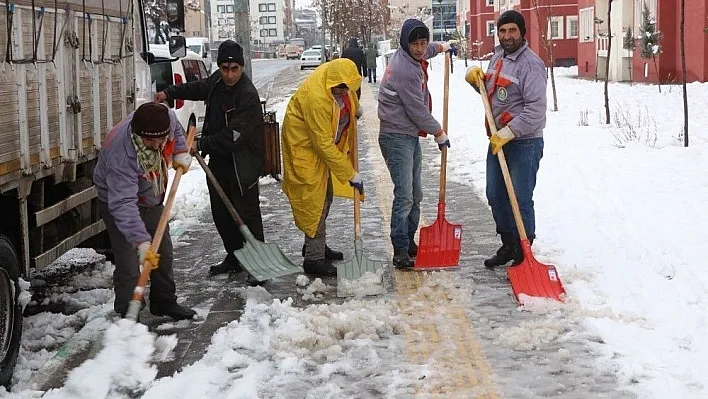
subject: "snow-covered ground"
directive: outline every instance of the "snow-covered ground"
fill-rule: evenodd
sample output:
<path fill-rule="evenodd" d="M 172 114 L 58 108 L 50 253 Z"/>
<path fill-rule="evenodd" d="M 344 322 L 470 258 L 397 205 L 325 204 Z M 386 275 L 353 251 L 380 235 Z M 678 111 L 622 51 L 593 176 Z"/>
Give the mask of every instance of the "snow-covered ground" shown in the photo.
<path fill-rule="evenodd" d="M 656 86 L 610 84 L 610 97 L 614 114 L 612 124 L 604 126 L 602 83 L 573 78 L 574 69 L 556 69 L 559 112 L 548 112 L 544 153 L 535 194 L 538 238 L 533 247 L 540 260 L 557 265 L 569 296 L 566 304 L 534 303 L 527 308 L 542 318 L 548 314 L 580 324 L 606 342 L 604 356 L 597 365 L 617 371 L 621 383 L 642 398 L 696 398 L 708 396 L 707 338 L 708 272 L 699 262 L 706 246 L 701 233 L 708 230 L 708 175 L 704 172 L 708 158 L 708 134 L 701 128 L 708 123 L 708 116 L 701 112 L 708 103 L 708 84 L 689 84 L 691 147 L 682 148 L 678 139 L 682 126 L 681 88 L 664 86 L 661 95 Z M 350 301 L 341 305 L 317 304 L 297 309 L 287 300 L 276 300 L 260 288 L 242 290 L 248 304 L 242 317 L 217 331 L 203 359 L 172 376 L 155 380 L 154 362 L 167 358 L 174 341 L 154 337 L 139 326 L 113 325 L 105 336 L 114 338 L 95 359 L 72 372 L 66 387 L 45 394 L 50 398 L 122 398 L 134 391 L 145 391 L 144 397 L 208 398 L 213 397 L 254 398 L 259 388 L 263 398 L 290 391 L 294 397 L 321 398 L 355 397 L 353 393 L 384 386 L 387 390 L 371 397 L 411 398 L 427 371 L 407 365 L 401 354 L 400 332 L 406 328 L 394 301 Z M 23 351 L 15 376 L 15 391 L 4 396 L 11 398 L 42 397 L 34 378 L 51 362 L 60 361 L 65 340 L 90 319 L 96 326 L 81 333 L 92 337 L 112 324 L 104 317 L 111 309 L 110 277 L 113 265 L 105 264 L 94 271 L 75 277 L 59 295 L 67 301 L 81 301 L 86 309 L 72 316 L 45 314 L 28 317 L 24 328 L 45 333 L 25 337 L 26 346 L 50 348 L 40 353 Z M 458 59 L 450 88 L 450 148 L 448 178 L 471 187 L 484 197 L 484 170 L 487 140 L 483 128 L 483 109 L 477 94 L 464 81 L 464 63 Z M 198 223 L 196 217 L 209 204 L 203 175 L 196 162 L 181 182 L 171 224 L 176 241 Z M 435 59 L 430 76 L 436 117 L 442 114 L 442 59 Z M 524 346 L 521 332 L 498 338 L 507 345 Z M 330 382 L 339 376 L 353 382 L 350 392 Z M 71 287 L 96 287 L 88 298 L 73 293 Z M 276 106 L 282 119 L 285 101 Z M 616 125 L 623 117 L 633 125 Z"/>

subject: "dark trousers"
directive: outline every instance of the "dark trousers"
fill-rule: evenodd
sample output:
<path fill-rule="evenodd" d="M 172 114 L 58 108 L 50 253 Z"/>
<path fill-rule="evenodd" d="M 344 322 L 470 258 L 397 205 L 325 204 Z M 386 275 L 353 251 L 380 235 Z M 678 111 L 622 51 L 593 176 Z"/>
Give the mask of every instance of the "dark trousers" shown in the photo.
<path fill-rule="evenodd" d="M 209 166 L 215 176 L 217 181 L 224 191 L 237 212 L 256 239 L 264 241 L 263 225 L 260 207 L 258 183 L 249 189 L 244 187 L 245 193 L 241 193 L 231 157 L 218 157 L 210 156 Z M 225 260 L 234 265 L 237 261 L 233 252 L 244 247 L 245 239 L 239 230 L 233 218 L 212 184 L 207 180 L 212 214 L 215 225 L 222 239 L 227 255 Z"/>
<path fill-rule="evenodd" d="M 535 216 L 533 194 L 535 188 L 537 174 L 543 153 L 544 142 L 542 137 L 522 140 L 512 140 L 503 147 L 509 171 L 519 205 L 521 216 L 528 238 L 532 240 L 535 238 Z M 514 219 L 508 195 L 497 156 L 491 154 L 491 145 L 487 153 L 486 173 L 486 194 L 496 225 L 497 233 L 510 232 L 518 239 L 519 235 Z"/>
<path fill-rule="evenodd" d="M 325 201 L 319 224 L 315 236 L 311 238 L 305 235 L 305 260 L 321 260 L 325 259 L 326 247 L 326 221 L 333 199 L 333 186 L 330 174 L 327 185 Z"/>
<path fill-rule="evenodd" d="M 113 279 L 115 296 L 114 309 L 117 313 L 124 313 L 127 309 L 131 297 L 138 280 L 140 272 L 138 253 L 135 243 L 127 242 L 123 234 L 118 230 L 113 217 L 108 211 L 106 203 L 98 201 L 98 206 L 101 217 L 105 224 L 110 239 L 115 265 Z M 149 298 L 152 306 L 167 306 L 176 302 L 176 289 L 173 276 L 173 248 L 168 225 L 165 230 L 158 252 L 160 256 L 158 268 L 152 271 L 150 277 L 150 283 Z M 149 234 L 154 235 L 164 207 L 161 205 L 150 207 L 139 207 L 140 216 Z"/>
<path fill-rule="evenodd" d="M 377 81 L 376 68 L 368 68 L 368 82 L 371 83 L 373 78 L 373 82 L 375 82 Z"/>

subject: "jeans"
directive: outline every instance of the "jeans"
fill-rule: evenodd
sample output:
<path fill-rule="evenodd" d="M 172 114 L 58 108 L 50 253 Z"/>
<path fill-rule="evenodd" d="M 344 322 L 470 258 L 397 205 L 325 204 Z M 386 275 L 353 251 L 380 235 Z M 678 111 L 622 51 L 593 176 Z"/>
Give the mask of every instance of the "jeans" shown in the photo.
<path fill-rule="evenodd" d="M 536 183 L 536 178 L 543 152 L 544 143 L 543 138 L 531 138 L 533 139 L 513 140 L 504 145 L 503 149 L 519 206 L 522 220 L 529 239 L 535 239 L 535 217 L 533 195 Z M 516 227 L 508 195 L 497 156 L 492 154 L 490 145 L 487 156 L 486 171 L 486 194 L 496 225 L 497 233 L 512 232 L 516 238 L 519 238 L 519 233 Z"/>
<path fill-rule="evenodd" d="M 373 81 L 376 82 L 377 78 L 376 72 L 376 68 L 368 68 L 368 82 L 371 83 L 373 78 Z"/>
<path fill-rule="evenodd" d="M 421 174 L 422 154 L 418 137 L 411 136 L 406 134 L 390 133 L 379 133 L 379 145 L 384 159 L 387 165 L 394 187 L 394 197 L 391 214 L 391 241 L 395 249 L 408 250 L 409 243 L 413 240 L 419 224 L 420 216 L 420 205 L 423 195 L 421 181 Z"/>

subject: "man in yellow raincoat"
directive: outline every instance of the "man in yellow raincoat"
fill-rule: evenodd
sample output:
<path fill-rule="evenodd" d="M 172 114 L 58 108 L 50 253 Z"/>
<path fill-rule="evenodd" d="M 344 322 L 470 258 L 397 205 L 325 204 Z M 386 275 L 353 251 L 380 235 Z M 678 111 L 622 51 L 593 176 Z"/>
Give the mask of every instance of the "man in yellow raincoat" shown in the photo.
<path fill-rule="evenodd" d="M 282 187 L 290 202 L 296 226 L 305 233 L 305 244 L 303 250 L 305 274 L 336 276 L 336 268 L 331 261 L 344 259 L 342 253 L 331 250 L 326 246 L 326 221 L 333 195 L 353 197 L 353 190 L 346 183 L 363 194 L 363 182 L 348 156 L 349 143 L 356 138 L 356 118 L 361 115 L 355 91 L 361 86 L 361 78 L 354 63 L 350 59 L 340 58 L 326 63 L 318 67 L 303 83 L 290 100 L 284 117 L 282 134 L 283 176 Z"/>

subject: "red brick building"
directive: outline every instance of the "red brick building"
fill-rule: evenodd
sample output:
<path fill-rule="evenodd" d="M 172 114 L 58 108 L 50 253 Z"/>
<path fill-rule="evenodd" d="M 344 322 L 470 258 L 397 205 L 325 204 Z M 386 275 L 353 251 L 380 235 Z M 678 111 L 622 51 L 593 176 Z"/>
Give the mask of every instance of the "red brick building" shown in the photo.
<path fill-rule="evenodd" d="M 605 78 L 607 50 L 610 39 L 612 43 L 610 58 L 609 78 L 614 81 L 624 81 L 673 83 L 681 79 L 680 27 L 680 9 L 678 0 L 614 0 L 612 4 L 612 38 L 607 38 L 607 0 L 578 0 L 578 12 L 580 24 L 580 36 L 578 40 L 578 70 L 580 76 L 591 78 Z M 708 80 L 708 35 L 703 30 L 708 24 L 708 0 L 691 0 L 685 2 L 686 57 L 688 81 L 700 81 L 704 82 Z M 642 19 L 642 10 L 645 4 L 648 8 L 650 13 L 656 22 L 656 29 L 662 32 L 663 38 L 660 42 L 661 52 L 656 58 L 656 65 L 652 59 L 642 59 L 639 40 L 634 41 L 637 48 L 632 51 L 625 46 L 625 38 L 630 28 L 632 37 L 638 37 Z"/>
<path fill-rule="evenodd" d="M 460 17 L 467 21 L 468 27 L 467 32 L 469 57 L 476 59 L 480 58 L 484 59 L 489 58 L 488 54 L 492 53 L 495 45 L 495 28 L 497 16 L 494 9 L 494 0 L 468 0 L 470 3 L 469 11 L 465 15 Z"/>

